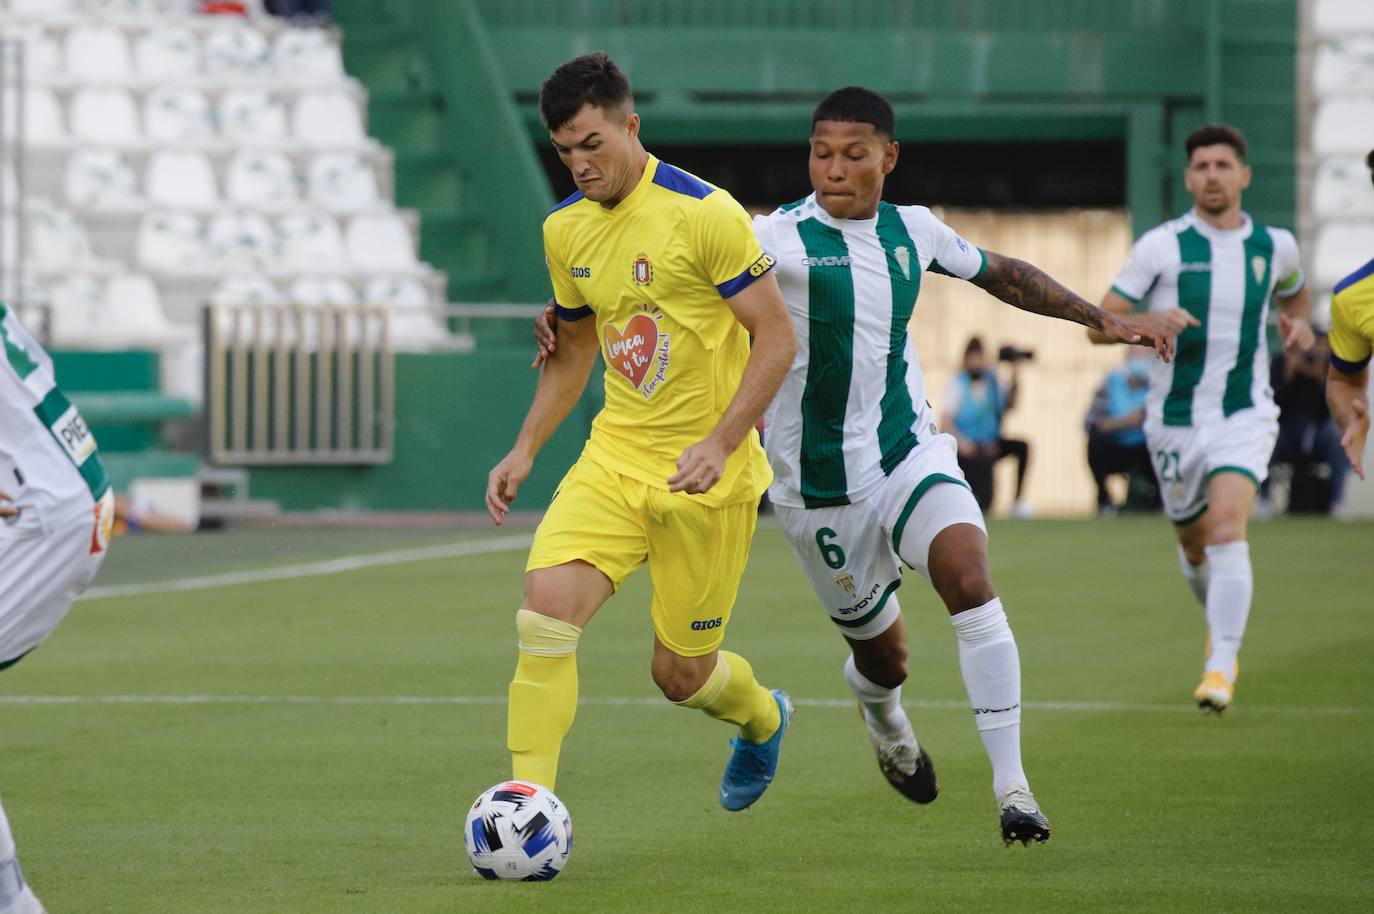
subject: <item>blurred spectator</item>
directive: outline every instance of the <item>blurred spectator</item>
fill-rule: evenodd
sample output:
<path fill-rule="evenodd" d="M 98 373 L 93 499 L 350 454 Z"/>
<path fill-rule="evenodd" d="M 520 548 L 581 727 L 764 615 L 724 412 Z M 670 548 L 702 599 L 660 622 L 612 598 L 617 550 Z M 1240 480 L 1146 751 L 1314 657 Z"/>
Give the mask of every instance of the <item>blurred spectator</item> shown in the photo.
<path fill-rule="evenodd" d="M 1019 363 L 1030 355 L 1004 346 L 1000 359 L 1010 362 L 1010 383 L 1004 388 L 995 370 L 987 364 L 981 339 L 974 337 L 969 340 L 964 354 L 963 369 L 947 386 L 942 404 L 942 426 L 958 441 L 958 460 L 974 495 L 983 511 L 989 510 L 994 497 L 993 468 L 1003 457 L 1014 456 L 1017 462 L 1017 484 L 1012 516 L 1029 517 L 1031 512 L 1023 497 L 1030 449 L 1025 441 L 1002 438 L 1001 430 L 1003 416 L 1016 406 L 1019 381 L 1018 375 Z"/>
<path fill-rule="evenodd" d="M 1127 496 L 1123 506 L 1157 508 L 1159 504 L 1158 490 L 1143 429 L 1152 352 L 1133 347 L 1124 364 L 1109 373 L 1096 393 L 1085 420 L 1088 436 L 1087 459 L 1097 488 L 1097 507 L 1099 516 L 1114 516 L 1118 510 L 1106 486 L 1107 477 L 1121 472 L 1127 475 Z"/>
<path fill-rule="evenodd" d="M 1305 353 L 1294 355 L 1280 352 L 1273 357 L 1271 364 L 1271 380 L 1276 404 L 1280 407 L 1279 433 L 1270 465 L 1285 465 L 1292 470 L 1288 502 L 1289 512 L 1341 514 L 1345 482 L 1349 466 L 1340 446 L 1340 432 L 1331 417 L 1325 395 L 1325 383 L 1330 354 L 1327 335 L 1318 333 L 1313 347 Z M 1268 501 L 1268 486 L 1260 494 Z"/>
<path fill-rule="evenodd" d="M 297 25 L 326 25 L 332 20 L 332 0 L 263 0 L 266 13 L 284 18 Z"/>

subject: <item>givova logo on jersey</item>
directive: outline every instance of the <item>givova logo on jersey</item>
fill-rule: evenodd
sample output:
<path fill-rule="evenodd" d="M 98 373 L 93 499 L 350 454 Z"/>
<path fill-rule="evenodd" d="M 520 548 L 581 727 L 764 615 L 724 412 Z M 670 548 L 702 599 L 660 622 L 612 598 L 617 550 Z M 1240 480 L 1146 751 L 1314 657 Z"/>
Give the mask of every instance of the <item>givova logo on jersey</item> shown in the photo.
<path fill-rule="evenodd" d="M 663 313 L 657 306 L 640 306 L 645 308 L 644 312 L 635 315 L 628 320 L 622 329 L 608 322 L 603 329 L 607 364 L 628 380 L 635 389 L 647 400 L 667 378 L 670 362 L 671 341 L 670 334 L 661 332 L 658 323 Z"/>

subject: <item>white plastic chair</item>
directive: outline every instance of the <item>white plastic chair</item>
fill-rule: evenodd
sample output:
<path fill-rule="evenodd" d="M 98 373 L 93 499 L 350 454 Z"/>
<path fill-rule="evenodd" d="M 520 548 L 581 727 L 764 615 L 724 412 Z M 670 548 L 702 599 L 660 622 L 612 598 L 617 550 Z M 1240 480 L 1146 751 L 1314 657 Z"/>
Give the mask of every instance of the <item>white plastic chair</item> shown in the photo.
<path fill-rule="evenodd" d="M 44 208 L 32 213 L 28 219 L 27 256 L 32 265 L 42 271 L 57 271 L 75 268 L 92 261 L 92 255 L 89 240 L 84 229 L 68 211 Z"/>
<path fill-rule="evenodd" d="M 1313 30 L 1318 34 L 1339 37 L 1362 32 L 1369 33 L 1374 31 L 1374 5 L 1362 0 L 1316 0 L 1312 13 Z"/>
<path fill-rule="evenodd" d="M 347 234 L 347 252 L 352 261 L 368 272 L 405 272 L 414 270 L 418 265 L 410 232 L 402 219 L 395 213 L 356 215 L 349 223 Z"/>
<path fill-rule="evenodd" d="M 375 276 L 367 282 L 363 299 L 365 303 L 373 305 L 387 305 L 397 310 L 431 309 L 432 305 L 430 294 L 424 283 L 415 277 L 403 276 Z"/>
<path fill-rule="evenodd" d="M 61 50 L 57 39 L 39 24 L 25 25 L 7 25 L 4 30 L 6 38 L 22 42 L 24 46 L 24 74 L 31 83 L 60 79 L 65 73 Z"/>
<path fill-rule="evenodd" d="M 216 186 L 214 169 L 208 156 L 200 152 L 164 150 L 153 154 L 149 159 L 145 184 L 148 198 L 152 203 L 170 208 L 212 208 L 220 199 Z"/>
<path fill-rule="evenodd" d="M 122 274 L 110 278 L 106 285 L 106 309 L 111 323 L 110 334 L 147 342 L 156 342 L 179 338 L 189 339 L 194 335 L 189 329 L 172 324 L 164 314 L 158 289 L 148 276 L 141 274 Z"/>
<path fill-rule="evenodd" d="M 205 41 L 204 48 L 206 72 L 212 75 L 226 77 L 258 77 L 270 74 L 270 59 L 267 41 L 261 32 L 246 25 L 230 24 L 212 29 Z"/>
<path fill-rule="evenodd" d="M 272 145 L 282 143 L 287 137 L 287 119 L 286 108 L 278 95 L 270 92 L 251 90 L 233 90 L 225 93 L 219 105 L 220 130 L 225 139 L 237 145 Z"/>
<path fill-rule="evenodd" d="M 1312 202 L 1314 214 L 1323 217 L 1346 217 L 1357 216 L 1374 217 L 1374 186 L 1370 180 L 1370 172 L 1360 156 L 1339 156 L 1324 160 L 1318 165 L 1314 180 Z"/>
<path fill-rule="evenodd" d="M 25 140 L 30 144 L 48 146 L 65 144 L 69 139 L 64 127 L 61 106 L 53 92 L 45 88 L 28 88 L 23 92 Z M 4 94 L 4 132 L 6 137 L 12 138 L 17 137 L 20 94 L 12 89 L 7 89 Z"/>
<path fill-rule="evenodd" d="M 1312 128 L 1312 144 L 1315 152 L 1322 154 L 1367 152 L 1371 143 L 1370 125 L 1374 123 L 1374 99 L 1352 98 L 1340 96 L 1326 99 L 1318 105 Z"/>
<path fill-rule="evenodd" d="M 73 14 L 80 12 L 81 0 L 8 0 L 8 10 L 11 15 L 21 19 L 48 19 Z"/>
<path fill-rule="evenodd" d="M 149 138 L 161 143 L 193 143 L 207 140 L 215 135 L 210 105 L 205 95 L 197 90 L 173 87 L 159 87 L 149 93 L 144 105 L 145 125 Z"/>
<path fill-rule="evenodd" d="M 1374 93 L 1374 35 L 1323 42 L 1317 49 L 1312 74 L 1312 87 L 1314 94 L 1320 97 L 1345 93 Z"/>
<path fill-rule="evenodd" d="M 289 303 L 309 307 L 334 306 L 345 307 L 356 305 L 360 298 L 350 282 L 339 276 L 319 275 L 321 276 L 300 276 L 291 285 L 288 296 Z"/>
<path fill-rule="evenodd" d="M 333 218 L 322 213 L 304 212 L 283 217 L 278 224 L 281 241 L 281 259 L 286 267 L 304 273 L 337 271 L 346 265 L 342 235 L 338 225 Z"/>
<path fill-rule="evenodd" d="M 211 294 L 210 299 L 211 303 L 217 305 L 278 305 L 282 303 L 283 297 L 275 285 L 261 274 L 244 273 L 226 277 Z"/>
<path fill-rule="evenodd" d="M 1359 221 L 1333 221 L 1325 224 L 1318 233 L 1313 260 L 1313 278 L 1318 286 L 1331 286 L 1369 260 L 1370 252 L 1374 250 L 1374 223 Z"/>
<path fill-rule="evenodd" d="M 310 164 L 307 181 L 311 201 L 334 212 L 351 212 L 373 208 L 378 205 L 380 196 L 375 172 L 370 160 L 354 152 L 336 152 L 317 155 Z"/>
<path fill-rule="evenodd" d="M 355 147 L 366 144 L 367 139 L 358 107 L 352 95 L 338 91 L 316 91 L 303 93 L 297 103 L 293 112 L 292 131 L 295 137 L 305 144 L 319 148 L 344 147 Z"/>
<path fill-rule="evenodd" d="M 96 16 L 121 19 L 127 21 L 142 19 L 150 19 L 165 12 L 158 0 L 85 0 L 86 13 Z M 182 3 L 182 11 L 189 11 L 189 7 Z"/>
<path fill-rule="evenodd" d="M 237 206 L 261 210 L 277 209 L 294 205 L 298 200 L 297 178 L 292 164 L 283 153 L 271 150 L 249 149 L 237 153 L 229 164 L 226 176 L 226 198 Z"/>
<path fill-rule="evenodd" d="M 278 78 L 294 83 L 323 84 L 336 83 L 344 79 L 345 75 L 339 46 L 331 33 L 324 29 L 286 28 L 279 33 L 272 47 L 272 60 Z"/>
<path fill-rule="evenodd" d="M 110 317 L 104 288 L 92 278 L 84 276 L 74 276 L 57 283 L 51 290 L 50 331 L 54 342 L 59 345 L 97 340 L 110 324 Z"/>
<path fill-rule="evenodd" d="M 131 167 L 117 149 L 80 148 L 67 161 L 64 177 L 64 197 L 70 205 L 95 209 L 119 209 L 141 205 L 136 177 Z"/>
<path fill-rule="evenodd" d="M 76 27 L 67 33 L 64 49 L 67 72 L 79 82 L 102 83 L 126 81 L 133 74 L 129 48 L 122 30 L 103 26 Z"/>
<path fill-rule="evenodd" d="M 199 43 L 194 34 L 187 28 L 154 28 L 141 36 L 135 43 L 135 55 L 139 75 L 147 79 L 173 79 L 194 76 L 201 70 L 201 52 Z"/>
<path fill-rule="evenodd" d="M 261 268 L 276 260 L 279 245 L 277 237 L 269 222 L 259 214 L 246 212 L 228 212 L 217 215 L 210 221 L 207 232 L 209 253 L 217 267 L 230 269 Z"/>
<path fill-rule="evenodd" d="M 184 211 L 152 211 L 140 221 L 136 245 L 137 261 L 146 269 L 171 271 L 204 269 L 208 261 L 202 224 L 198 218 Z"/>
<path fill-rule="evenodd" d="M 72 133 L 79 139 L 95 145 L 116 146 L 138 145 L 143 141 L 137 109 L 130 94 L 123 89 L 106 87 L 88 87 L 77 91 L 73 96 L 70 111 Z"/>

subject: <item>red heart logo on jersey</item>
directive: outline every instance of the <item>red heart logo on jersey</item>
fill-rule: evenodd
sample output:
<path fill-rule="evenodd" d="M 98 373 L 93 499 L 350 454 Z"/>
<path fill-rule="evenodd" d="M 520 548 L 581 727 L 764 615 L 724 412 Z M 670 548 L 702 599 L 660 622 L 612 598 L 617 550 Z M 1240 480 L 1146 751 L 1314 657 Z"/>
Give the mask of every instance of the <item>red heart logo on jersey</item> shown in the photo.
<path fill-rule="evenodd" d="M 608 363 L 631 382 L 635 389 L 639 388 L 648 372 L 658 341 L 658 325 L 652 318 L 644 314 L 638 314 L 629 320 L 622 331 L 608 323 L 604 329 Z"/>

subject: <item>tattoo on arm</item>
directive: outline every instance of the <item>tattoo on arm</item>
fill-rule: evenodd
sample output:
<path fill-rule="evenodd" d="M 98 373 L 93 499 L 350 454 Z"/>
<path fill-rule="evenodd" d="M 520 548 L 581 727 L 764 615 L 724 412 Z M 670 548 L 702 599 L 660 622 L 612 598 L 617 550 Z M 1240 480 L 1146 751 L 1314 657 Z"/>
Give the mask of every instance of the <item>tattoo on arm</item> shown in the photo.
<path fill-rule="evenodd" d="M 982 273 L 970 281 L 999 299 L 1021 310 L 1075 322 L 1098 331 L 1103 327 L 1102 311 L 1073 292 L 1033 265 L 1017 259 L 987 251 L 987 263 Z"/>

